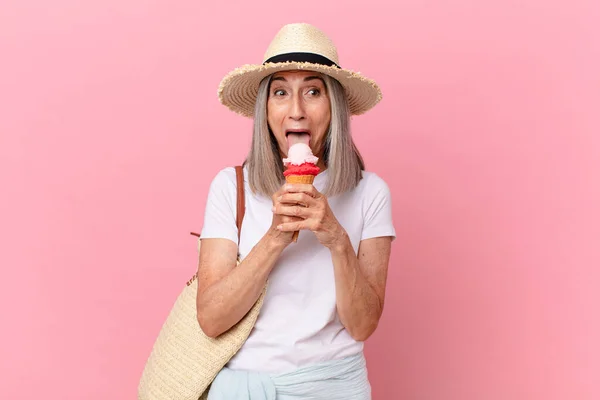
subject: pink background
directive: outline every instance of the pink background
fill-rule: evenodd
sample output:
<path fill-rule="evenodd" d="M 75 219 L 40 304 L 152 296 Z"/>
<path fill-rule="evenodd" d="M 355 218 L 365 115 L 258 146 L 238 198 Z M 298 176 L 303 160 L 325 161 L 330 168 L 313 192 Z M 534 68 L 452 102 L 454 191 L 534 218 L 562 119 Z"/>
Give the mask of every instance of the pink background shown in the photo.
<path fill-rule="evenodd" d="M 210 180 L 220 168 L 241 162 L 249 144 L 251 123 L 220 106 L 215 94 L 221 76 L 242 63 L 259 62 L 274 33 L 285 23 L 307 21 L 324 29 L 338 45 L 342 64 L 376 79 L 384 91 L 384 101 L 370 113 L 353 120 L 355 136 L 369 168 L 385 178 L 392 189 L 398 240 L 394 243 L 385 313 L 378 330 L 366 345 L 374 399 L 536 399 L 600 399 L 600 23 L 598 1 L 379 1 L 229 2 L 112 0 L 87 2 L 72 0 L 42 1 L 20 0 L 0 7 L 0 172 L 1 270 L 0 397 L 7 399 L 134 399 L 141 369 L 172 301 L 196 267 L 196 242 L 188 232 L 201 229 L 205 196 Z"/>

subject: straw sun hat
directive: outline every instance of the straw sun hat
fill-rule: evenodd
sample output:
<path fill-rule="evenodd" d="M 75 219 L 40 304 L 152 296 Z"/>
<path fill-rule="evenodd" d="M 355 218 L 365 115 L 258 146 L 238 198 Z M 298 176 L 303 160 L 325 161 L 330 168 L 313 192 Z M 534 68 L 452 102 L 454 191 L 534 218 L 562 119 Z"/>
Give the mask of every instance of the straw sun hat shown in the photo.
<path fill-rule="evenodd" d="M 296 23 L 283 26 L 271 42 L 264 56 L 262 64 L 250 64 L 244 65 L 232 71 L 223 78 L 219 86 L 218 93 L 220 102 L 233 111 L 247 117 L 254 117 L 254 106 L 258 91 L 259 84 L 263 78 L 278 71 L 291 70 L 305 70 L 319 72 L 330 76 L 338 80 L 345 89 L 349 102 L 350 111 L 352 115 L 359 115 L 364 113 L 376 105 L 382 98 L 380 89 L 374 81 L 355 72 L 340 67 L 336 48 L 332 41 L 319 29 L 309 24 L 303 23 Z"/>

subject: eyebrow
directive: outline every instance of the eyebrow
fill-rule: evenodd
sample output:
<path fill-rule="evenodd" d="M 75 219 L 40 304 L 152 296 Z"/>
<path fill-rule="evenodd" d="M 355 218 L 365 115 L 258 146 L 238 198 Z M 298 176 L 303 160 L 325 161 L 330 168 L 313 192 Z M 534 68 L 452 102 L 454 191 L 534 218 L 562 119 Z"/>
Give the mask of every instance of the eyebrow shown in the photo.
<path fill-rule="evenodd" d="M 305 77 L 303 81 L 305 82 L 317 79 L 321 81 L 324 85 L 325 84 L 324 80 L 321 77 L 317 76 L 307 76 L 309 77 Z M 272 81 L 282 81 L 287 82 L 287 80 L 282 76 L 278 76 L 273 78 L 272 77 Z"/>

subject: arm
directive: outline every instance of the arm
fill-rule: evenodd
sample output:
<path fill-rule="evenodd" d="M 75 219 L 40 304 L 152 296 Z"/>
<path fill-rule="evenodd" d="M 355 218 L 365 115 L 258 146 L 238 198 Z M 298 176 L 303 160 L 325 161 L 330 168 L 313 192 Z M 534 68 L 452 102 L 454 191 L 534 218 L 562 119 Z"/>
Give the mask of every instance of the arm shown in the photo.
<path fill-rule="evenodd" d="M 340 237 L 339 243 L 330 249 L 334 266 L 334 272 L 336 287 L 336 300 L 338 312 L 341 322 L 355 340 L 364 341 L 375 331 L 383 311 L 388 264 L 391 250 L 391 237 L 380 237 L 368 239 L 361 242 L 357 256 L 346 234 Z"/>
<path fill-rule="evenodd" d="M 237 252 L 237 245 L 229 239 L 204 239 L 201 246 L 198 273 L 198 282 L 197 309 L 198 321 L 203 332 L 210 337 L 216 337 L 229 329 L 243 318 L 257 300 L 276 261 L 285 247 L 269 232 L 262 238 L 243 261 L 236 268 Z"/>
<path fill-rule="evenodd" d="M 196 301 L 198 323 L 205 334 L 210 337 L 216 337 L 228 330 L 243 318 L 252 307 L 258 298 L 264 286 L 269 275 L 281 253 L 291 242 L 293 233 L 282 232 L 276 229 L 279 224 L 295 220 L 294 218 L 274 215 L 271 227 L 237 267 L 237 244 L 229 239 L 219 238 L 202 239 L 200 251 L 198 270 L 198 291 Z M 211 224 L 227 223 L 213 217 L 219 212 L 211 212 L 206 215 L 211 218 Z M 278 198 L 283 194 L 281 190 L 273 195 L 273 202 L 275 206 L 279 203 Z M 233 217 L 229 215 L 229 224 L 233 224 Z"/>
<path fill-rule="evenodd" d="M 330 250 L 334 267 L 337 311 L 342 323 L 355 340 L 364 341 L 373 333 L 377 326 L 382 313 L 385 294 L 385 289 L 392 237 L 395 233 L 391 224 L 391 211 L 388 188 L 379 181 L 379 188 L 375 187 L 368 209 L 365 214 L 365 226 L 362 233 L 368 238 L 361 241 L 357 256 L 346 232 L 337 220 L 329 206 L 326 198 L 311 185 L 289 185 L 275 213 L 283 215 L 299 217 L 300 221 L 282 224 L 277 228 L 284 232 L 305 229 L 313 231 L 320 243 Z"/>

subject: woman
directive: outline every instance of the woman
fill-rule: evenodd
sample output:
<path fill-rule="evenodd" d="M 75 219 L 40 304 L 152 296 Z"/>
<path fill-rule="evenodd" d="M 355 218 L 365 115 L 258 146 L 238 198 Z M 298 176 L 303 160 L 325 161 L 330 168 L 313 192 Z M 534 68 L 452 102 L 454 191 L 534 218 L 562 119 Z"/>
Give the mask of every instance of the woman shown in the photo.
<path fill-rule="evenodd" d="M 321 31 L 308 24 L 291 24 L 283 27 L 272 41 L 262 66 L 242 66 L 223 79 L 219 92 L 220 100 L 233 111 L 254 118 L 252 145 L 244 167 L 246 195 L 246 210 L 238 249 L 236 221 L 236 176 L 232 167 L 220 171 L 211 184 L 205 213 L 198 273 L 198 323 L 208 336 L 216 337 L 236 324 L 252 308 L 268 279 L 268 288 L 260 314 L 252 332 L 242 347 L 212 383 L 208 399 L 370 399 L 370 389 L 363 352 L 363 342 L 375 331 L 383 309 L 386 279 L 391 243 L 395 236 L 392 220 L 390 193 L 385 182 L 373 173 L 364 171 L 363 161 L 350 136 L 349 119 L 352 114 L 361 114 L 375 105 L 382 95 L 374 82 L 338 66 L 335 46 Z M 318 159 L 319 173 L 312 184 L 285 184 L 283 161 L 290 145 L 304 140 Z M 294 231 L 300 231 L 297 242 L 291 241 Z M 238 251 L 242 261 L 236 268 Z"/>

